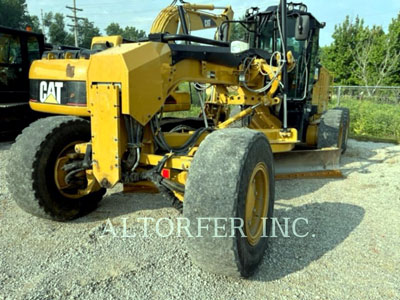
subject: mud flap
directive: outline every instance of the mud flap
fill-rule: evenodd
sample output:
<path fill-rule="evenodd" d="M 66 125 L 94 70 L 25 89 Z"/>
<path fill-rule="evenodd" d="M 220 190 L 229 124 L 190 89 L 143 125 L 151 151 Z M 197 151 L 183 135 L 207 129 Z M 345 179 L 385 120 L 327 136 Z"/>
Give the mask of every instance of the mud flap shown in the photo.
<path fill-rule="evenodd" d="M 274 154 L 275 174 L 276 179 L 310 178 L 338 178 L 343 177 L 340 167 L 341 149 L 337 148 L 326 148 L 328 149 L 306 150 L 293 151 Z"/>

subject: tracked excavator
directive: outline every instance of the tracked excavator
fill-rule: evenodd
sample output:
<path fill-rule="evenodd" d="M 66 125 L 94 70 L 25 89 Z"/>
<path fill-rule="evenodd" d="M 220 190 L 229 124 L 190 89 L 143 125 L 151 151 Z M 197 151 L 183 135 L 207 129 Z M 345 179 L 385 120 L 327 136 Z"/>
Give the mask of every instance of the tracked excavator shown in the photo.
<path fill-rule="evenodd" d="M 225 275 L 248 277 L 256 270 L 268 244 L 274 205 L 276 177 L 339 176 L 338 164 L 340 155 L 346 148 L 349 112 L 343 109 L 327 110 L 330 75 L 318 62 L 318 37 L 324 23 L 319 22 L 302 3 L 288 3 L 282 0 L 279 4 L 265 9 L 249 8 L 243 21 L 232 21 L 233 11 L 228 7 L 223 10 L 224 19 L 214 18 L 203 10 L 217 9 L 212 5 L 195 5 L 184 3 L 167 7 L 154 22 L 151 33 L 146 40 L 126 43 L 122 42 L 82 57 L 66 51 L 63 58 L 54 57 L 50 51 L 43 59 L 34 62 L 30 71 L 31 95 L 30 106 L 34 110 L 58 115 L 36 121 L 24 130 L 12 147 L 7 177 L 11 194 L 20 207 L 34 215 L 60 221 L 67 221 L 81 216 L 93 210 L 107 190 L 121 183 L 125 191 L 160 192 L 178 206 L 183 206 L 183 215 L 187 221 L 187 249 L 193 261 L 205 270 Z M 165 112 L 190 110 L 192 94 L 178 89 L 181 82 L 190 82 L 200 94 L 201 114 L 197 117 L 165 117 Z M 243 26 L 246 33 L 242 41 L 228 42 L 231 26 Z M 215 39 L 209 39 L 192 35 L 191 31 L 210 26 L 216 28 Z M 199 218 L 211 224 L 198 226 Z"/>

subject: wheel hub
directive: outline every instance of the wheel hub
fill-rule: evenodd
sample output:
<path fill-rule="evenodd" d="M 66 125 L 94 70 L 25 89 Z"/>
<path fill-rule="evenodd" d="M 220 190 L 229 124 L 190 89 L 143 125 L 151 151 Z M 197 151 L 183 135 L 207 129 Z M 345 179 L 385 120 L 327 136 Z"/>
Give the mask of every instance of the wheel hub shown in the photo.
<path fill-rule="evenodd" d="M 74 142 L 69 144 L 65 147 L 63 149 L 59 154 L 57 158 L 54 170 L 54 175 L 55 183 L 60 193 L 64 196 L 68 198 L 75 199 L 80 198 L 84 196 L 84 194 L 80 193 L 80 189 L 75 187 L 71 184 L 66 181 L 67 172 L 64 170 L 64 166 L 73 159 L 76 159 L 78 155 L 74 149 L 76 144 L 81 142 Z M 83 177 L 86 177 L 84 171 L 81 172 L 74 175 L 77 176 L 81 176 L 83 180 L 87 180 Z"/>
<path fill-rule="evenodd" d="M 269 200 L 269 179 L 267 169 L 264 163 L 260 162 L 254 169 L 251 175 L 246 198 L 245 209 L 245 230 L 248 242 L 253 246 L 257 245 L 263 233 L 263 218 L 266 217 Z"/>

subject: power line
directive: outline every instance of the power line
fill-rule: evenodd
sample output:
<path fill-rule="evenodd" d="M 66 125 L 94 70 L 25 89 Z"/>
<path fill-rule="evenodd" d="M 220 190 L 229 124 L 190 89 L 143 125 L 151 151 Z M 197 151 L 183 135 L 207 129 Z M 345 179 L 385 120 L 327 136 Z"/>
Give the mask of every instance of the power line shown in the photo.
<path fill-rule="evenodd" d="M 75 46 L 78 47 L 78 20 L 83 20 L 86 18 L 81 18 L 77 17 L 77 11 L 83 11 L 83 9 L 77 8 L 76 5 L 76 0 L 73 0 L 73 7 L 67 6 L 65 7 L 73 12 L 73 16 L 68 16 L 67 14 L 67 17 L 73 19 L 74 23 L 74 25 L 67 25 L 70 27 L 74 28 Z"/>

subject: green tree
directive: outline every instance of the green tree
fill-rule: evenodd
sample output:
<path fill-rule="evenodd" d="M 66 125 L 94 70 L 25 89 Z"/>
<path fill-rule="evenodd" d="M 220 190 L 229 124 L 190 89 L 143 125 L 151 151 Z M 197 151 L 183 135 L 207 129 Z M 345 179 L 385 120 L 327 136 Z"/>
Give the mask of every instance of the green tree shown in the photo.
<path fill-rule="evenodd" d="M 362 85 L 372 88 L 367 88 L 368 94 L 373 94 L 377 86 L 382 85 L 391 85 L 400 84 L 400 14 L 392 21 L 386 34 L 380 25 L 371 27 L 365 26 L 363 20 L 357 17 L 353 23 L 348 16 L 343 23 L 336 26 L 333 36 L 334 42 L 329 46 L 323 48 L 321 58 L 323 65 L 329 69 L 334 75 L 337 83 L 347 85 Z"/>
<path fill-rule="evenodd" d="M 125 28 L 123 34 L 122 33 L 123 38 L 134 41 L 138 40 L 142 38 L 146 37 L 146 35 L 145 31 L 136 29 L 135 27 L 128 26 L 126 27 Z"/>
<path fill-rule="evenodd" d="M 54 13 L 50 12 L 45 14 L 44 19 L 44 24 L 48 29 L 48 33 L 50 40 L 50 44 L 61 45 L 73 45 L 73 38 L 72 34 L 71 34 L 66 31 L 66 27 L 64 17 L 64 15 L 60 13 Z"/>
<path fill-rule="evenodd" d="M 393 56 L 392 59 L 392 62 L 394 58 L 400 54 L 400 13 L 399 13 L 396 18 L 394 18 L 389 26 L 388 33 L 388 42 L 390 46 L 391 44 Z M 394 67 L 394 71 L 392 75 L 393 76 L 391 76 L 385 80 L 385 83 L 391 85 L 400 85 L 400 58 L 397 62 L 393 62 L 395 66 Z"/>
<path fill-rule="evenodd" d="M 354 47 L 349 49 L 352 54 L 356 66 L 353 70 L 355 75 L 358 79 L 360 84 L 366 86 L 368 94 L 373 94 L 375 90 L 375 87 L 381 85 L 385 78 L 391 75 L 393 71 L 393 67 L 390 63 L 390 53 L 392 52 L 388 46 L 387 48 L 387 36 L 380 26 L 375 26 L 370 29 L 368 27 L 364 30 L 357 43 Z"/>
<path fill-rule="evenodd" d="M 26 1 L 24 0 L 0 0 L 0 25 L 18 29 L 25 29 L 26 23 L 28 17 Z"/>
<path fill-rule="evenodd" d="M 107 35 L 109 36 L 116 35 L 122 35 L 124 31 L 120 26 L 118 23 L 114 23 L 114 22 L 107 26 L 105 30 Z"/>
<path fill-rule="evenodd" d="M 354 59 L 354 55 L 351 49 L 355 49 L 358 44 L 366 35 L 366 31 L 363 20 L 357 17 L 353 23 L 348 15 L 342 24 L 336 25 L 332 36 L 334 40 L 332 44 L 329 46 L 322 48 L 321 57 L 322 64 L 331 72 L 332 72 L 335 78 L 335 82 L 346 85 L 357 85 L 361 83 L 353 71 L 358 67 Z"/>
<path fill-rule="evenodd" d="M 137 29 L 137 28 L 130 26 L 125 27 L 125 29 L 121 28 L 119 24 L 113 22 L 107 26 L 105 30 L 107 35 L 111 36 L 112 35 L 120 35 L 124 38 L 130 40 L 135 41 L 140 39 L 146 37 L 146 35 L 145 31 Z"/>
<path fill-rule="evenodd" d="M 66 29 L 65 19 L 63 14 L 58 13 L 54 14 L 51 12 L 45 14 L 44 19 L 44 24 L 48 29 L 48 34 L 50 39 L 50 43 L 58 45 L 74 45 L 74 28 L 72 28 L 70 33 Z M 91 41 L 94 36 L 100 36 L 101 34 L 99 28 L 94 26 L 92 22 L 87 19 L 83 19 L 78 22 L 78 43 L 80 47 L 86 48 L 90 48 L 91 44 Z"/>
<path fill-rule="evenodd" d="M 29 15 L 26 19 L 27 19 L 27 23 L 26 24 L 32 27 L 32 31 L 38 33 L 43 33 L 42 30 L 40 22 L 38 16 L 32 15 L 33 16 Z"/>
<path fill-rule="evenodd" d="M 85 48 L 90 48 L 92 39 L 93 37 L 102 35 L 101 34 L 99 28 L 94 26 L 92 22 L 91 21 L 90 23 L 88 19 L 84 19 L 79 22 L 78 31 L 78 38 L 79 46 Z"/>

